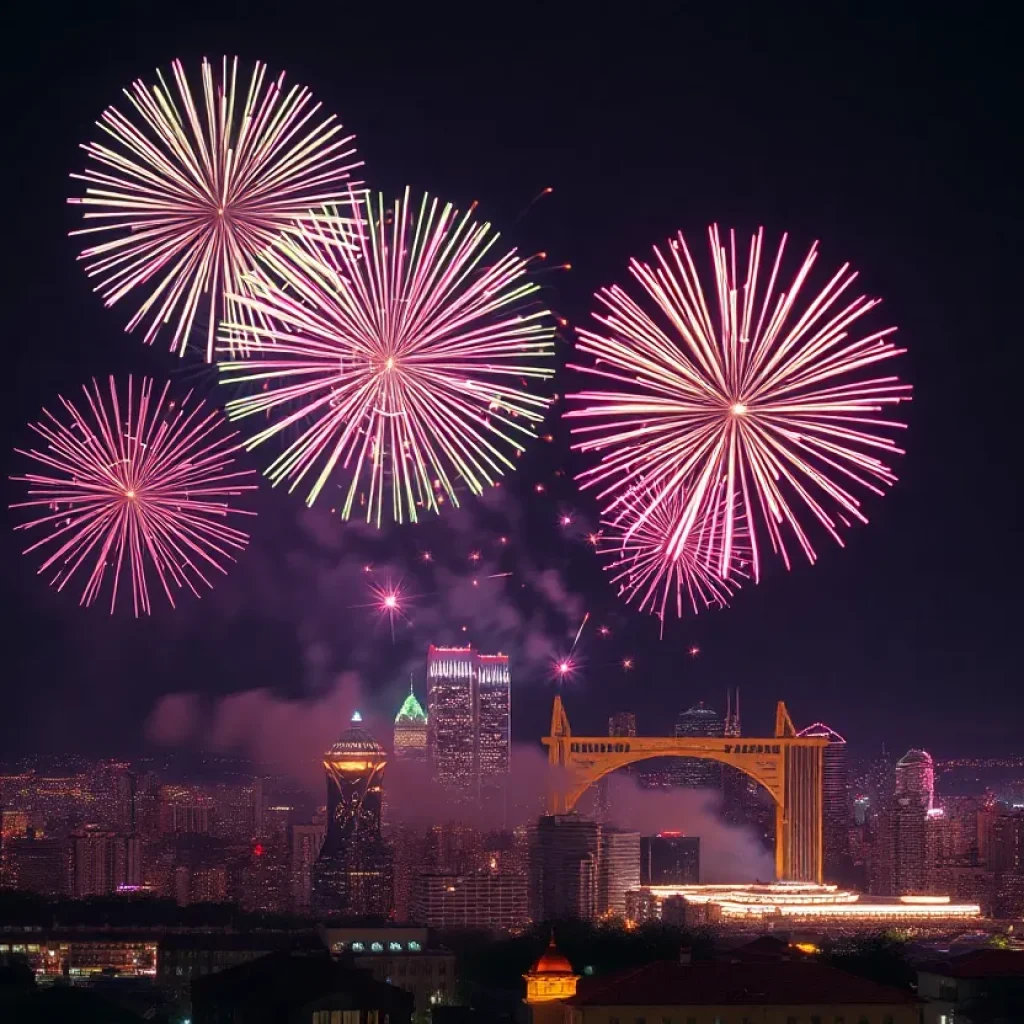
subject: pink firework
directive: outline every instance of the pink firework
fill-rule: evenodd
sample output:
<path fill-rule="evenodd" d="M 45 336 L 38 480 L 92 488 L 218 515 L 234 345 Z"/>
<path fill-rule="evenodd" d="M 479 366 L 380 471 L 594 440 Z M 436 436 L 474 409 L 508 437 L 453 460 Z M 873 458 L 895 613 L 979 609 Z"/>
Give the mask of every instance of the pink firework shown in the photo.
<path fill-rule="evenodd" d="M 227 517 L 244 513 L 232 505 L 235 498 L 256 488 L 254 471 L 232 468 L 238 445 L 220 413 L 186 397 L 180 404 L 168 399 L 168 384 L 157 395 L 151 380 L 144 378 L 138 387 L 131 378 L 121 395 L 112 377 L 106 395 L 95 380 L 83 389 L 86 403 L 80 407 L 61 397 L 64 418 L 44 410 L 44 421 L 30 426 L 46 445 L 42 450 L 16 450 L 42 469 L 12 479 L 28 484 L 28 499 L 11 506 L 43 513 L 16 527 L 40 537 L 24 551 L 45 556 L 38 572 L 50 574 L 50 583 L 61 591 L 80 570 L 85 579 L 80 604 L 91 605 L 109 582 L 111 613 L 115 607 L 124 575 L 130 578 L 135 615 L 151 613 L 150 578 L 154 574 L 172 607 L 175 603 L 174 591 L 186 588 L 198 596 L 200 583 L 210 588 L 210 572 L 221 572 L 247 544 L 248 535 L 226 524 Z"/>
<path fill-rule="evenodd" d="M 605 522 L 598 554 L 609 560 L 605 567 L 611 574 L 611 580 L 627 603 L 637 601 L 639 610 L 654 613 L 664 625 L 667 611 L 674 608 L 676 616 L 682 618 L 687 610 L 695 614 L 709 607 L 725 607 L 749 571 L 749 546 L 743 520 L 738 521 L 732 545 L 733 562 L 726 573 L 720 572 L 718 562 L 727 516 L 719 491 L 699 517 L 681 552 L 674 551 L 672 540 L 679 520 L 685 513 L 687 502 L 681 489 L 656 505 L 650 493 L 641 486 L 628 492 L 618 505 L 616 517 Z"/>
<path fill-rule="evenodd" d="M 669 551 L 677 559 L 685 553 L 720 487 L 725 518 L 713 558 L 719 577 L 729 578 L 736 563 L 737 524 L 742 516 L 748 526 L 753 578 L 759 579 L 763 535 L 789 567 L 788 539 L 794 538 L 812 563 L 817 557 L 802 520 L 809 516 L 841 544 L 840 528 L 866 521 L 855 487 L 880 495 L 897 479 L 884 459 L 903 452 L 886 433 L 904 428 L 884 414 L 909 398 L 911 389 L 893 376 L 871 376 L 869 370 L 903 352 L 889 340 L 896 328 L 852 333 L 879 300 L 848 296 L 857 275 L 843 264 L 821 291 L 805 300 L 803 291 L 817 258 L 817 245 L 812 246 L 787 290 L 777 291 L 786 243 L 785 235 L 762 283 L 762 231 L 753 237 L 744 262 L 739 262 L 734 232 L 724 242 L 716 226 L 709 229 L 718 313 L 713 320 L 692 257 L 680 233 L 666 253 L 656 248 L 654 265 L 632 261 L 630 270 L 650 301 L 645 307 L 616 285 L 597 294 L 607 312 L 597 315 L 602 331 L 581 330 L 577 348 L 594 357 L 594 363 L 573 368 L 599 380 L 600 388 L 567 396 L 580 405 L 565 415 L 584 424 L 574 428 L 577 450 L 599 453 L 600 462 L 580 475 L 581 486 L 599 488 L 606 515 L 615 515 L 630 502 L 631 488 L 642 482 L 650 497 L 639 523 L 686 490 L 686 499 L 672 511 Z"/>
<path fill-rule="evenodd" d="M 286 447 L 266 470 L 273 483 L 303 488 L 311 506 L 330 481 L 342 489 L 341 518 L 359 514 L 379 526 L 388 512 L 396 522 L 417 521 L 421 510 L 438 512 L 443 501 L 458 505 L 457 485 L 477 495 L 515 467 L 514 459 L 534 437 L 550 399 L 529 389 L 553 376 L 553 320 L 537 302 L 538 286 L 527 278 L 527 262 L 513 250 L 492 254 L 497 238 L 488 225 L 426 195 L 412 201 L 408 189 L 402 199 L 388 205 L 380 195 L 363 206 L 355 228 L 329 215 L 313 216 L 263 254 L 259 271 L 247 280 L 252 296 L 239 296 L 240 304 L 273 325 L 267 328 L 225 324 L 227 343 L 243 335 L 251 343 L 244 359 L 221 361 L 222 381 L 246 386 L 250 392 L 227 403 L 231 419 L 258 417 L 259 429 L 245 445 L 251 449 L 286 431 Z"/>
<path fill-rule="evenodd" d="M 222 59 L 219 75 L 205 58 L 202 65 L 202 95 L 197 103 L 180 60 L 172 64 L 173 88 L 158 70 L 155 86 L 138 80 L 124 93 L 132 108 L 127 113 L 110 106 L 98 121 L 106 140 L 83 145 L 90 161 L 84 173 L 71 176 L 87 184 L 85 195 L 68 201 L 82 206 L 87 226 L 71 234 L 95 236 L 98 240 L 80 255 L 108 307 L 136 291 L 143 295 L 126 329 L 144 324 L 147 344 L 171 324 L 171 350 L 184 351 L 201 308 L 207 361 L 212 360 L 213 342 L 220 319 L 242 312 L 225 295 L 240 292 L 255 256 L 298 216 L 321 204 L 347 200 L 349 172 L 358 166 L 351 141 L 333 115 L 322 118 L 309 90 L 295 85 L 286 90 L 283 75 L 269 79 L 266 66 L 258 61 L 248 81 L 239 81 L 238 59 Z"/>

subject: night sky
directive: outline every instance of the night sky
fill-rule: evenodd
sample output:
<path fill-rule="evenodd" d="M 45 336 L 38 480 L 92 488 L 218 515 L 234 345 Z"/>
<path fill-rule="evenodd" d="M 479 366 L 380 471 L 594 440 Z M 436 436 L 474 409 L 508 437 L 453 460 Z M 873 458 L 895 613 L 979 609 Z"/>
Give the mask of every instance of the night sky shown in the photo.
<path fill-rule="evenodd" d="M 886 299 L 875 327 L 895 323 L 908 350 L 897 371 L 916 388 L 897 488 L 867 505 L 871 525 L 851 531 L 845 551 L 817 534 L 818 566 L 773 567 L 726 610 L 659 625 L 621 605 L 578 532 L 597 519 L 593 498 L 578 495 L 559 404 L 548 419 L 555 443 L 533 445 L 501 490 L 426 525 L 379 533 L 307 511 L 297 497 L 262 488 L 250 551 L 215 592 L 143 621 L 77 606 L 77 591 L 50 592 L 6 522 L 0 538 L 3 633 L 0 753 L 136 754 L 169 729 L 152 717 L 162 697 L 185 694 L 210 743 L 236 746 L 240 731 L 224 725 L 224 696 L 265 689 L 252 730 L 343 713 L 358 698 L 372 715 L 394 714 L 412 670 L 422 691 L 425 644 L 432 639 L 512 652 L 514 680 L 513 733 L 524 742 L 544 730 L 554 689 L 547 663 L 567 648 L 586 610 L 581 670 L 565 690 L 574 728 L 599 730 L 612 710 L 636 710 L 642 731 L 668 732 L 678 712 L 699 699 L 722 706 L 727 686 L 742 687 L 745 731 L 768 729 L 775 700 L 785 699 L 798 726 L 823 718 L 866 754 L 884 740 L 899 752 L 914 744 L 941 755 L 1019 751 L 1021 578 L 1019 416 L 1021 234 L 1019 60 L 1003 24 L 981 21 L 969 7 L 928 9 L 928 18 L 796 16 L 714 4 L 718 14 L 664 14 L 698 5 L 588 4 L 585 20 L 550 13 L 578 5 L 422 7 L 414 19 L 389 6 L 220 4 L 101 4 L 63 19 L 51 5 L 24 5 L 5 22 L 3 212 L 7 271 L 3 278 L 3 506 L 16 499 L 14 445 L 30 441 L 25 422 L 94 375 L 150 373 L 225 400 L 209 371 L 123 333 L 130 306 L 104 310 L 75 260 L 75 210 L 65 205 L 96 117 L 131 81 L 180 56 L 195 75 L 201 56 L 259 58 L 308 87 L 355 132 L 368 183 L 390 194 L 409 184 L 464 205 L 475 199 L 510 244 L 572 263 L 572 271 L 543 274 L 546 301 L 574 324 L 589 318 L 595 288 L 626 279 L 626 261 L 683 228 L 703 256 L 706 224 L 790 233 L 799 250 L 820 238 L 823 270 L 851 261 L 866 292 Z M 367 580 L 405 582 L 412 622 L 397 625 L 396 641 L 368 605 Z M 517 219 L 532 196 L 548 185 L 555 191 Z M 473 574 L 514 573 L 473 588 Z M 577 518 L 568 536 L 556 524 L 563 511 Z"/>

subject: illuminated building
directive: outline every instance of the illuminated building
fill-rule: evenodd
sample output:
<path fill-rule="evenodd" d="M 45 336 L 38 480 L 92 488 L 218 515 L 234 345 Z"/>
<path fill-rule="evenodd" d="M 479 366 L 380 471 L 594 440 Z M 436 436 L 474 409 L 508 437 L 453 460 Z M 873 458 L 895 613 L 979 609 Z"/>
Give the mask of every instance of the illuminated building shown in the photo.
<path fill-rule="evenodd" d="M 869 890 L 874 894 L 883 896 L 920 894 L 929 892 L 928 851 L 928 812 L 925 805 L 912 796 L 897 796 L 889 807 L 876 819 L 875 846 L 872 856 L 872 873 Z"/>
<path fill-rule="evenodd" d="M 394 751 L 396 759 L 400 761 L 425 762 L 427 758 L 427 737 L 428 725 L 427 716 L 414 694 L 411 680 L 409 693 L 396 716 L 394 723 Z"/>
<path fill-rule="evenodd" d="M 824 876 L 829 881 L 846 880 L 851 868 L 849 836 L 851 813 L 847 760 L 847 748 L 845 739 L 828 726 L 818 722 L 800 731 L 797 735 L 822 737 L 828 740 L 823 756 L 823 810 Z"/>
<path fill-rule="evenodd" d="M 897 798 L 906 798 L 923 805 L 929 811 L 934 805 L 934 765 L 931 756 L 923 750 L 910 749 L 897 763 L 895 770 L 895 793 Z"/>
<path fill-rule="evenodd" d="M 531 919 L 535 921 L 567 919 L 595 920 L 598 915 L 598 898 L 601 825 L 575 814 L 543 815 L 538 821 L 530 836 L 529 878 L 528 887 Z"/>
<path fill-rule="evenodd" d="M 574 973 L 570 961 L 556 948 L 553 934 L 548 946 L 543 954 L 523 977 L 526 983 L 526 995 L 524 1002 L 528 1009 L 529 1024 L 561 1024 L 565 1019 L 564 1000 L 571 998 L 576 994 L 579 975 Z"/>
<path fill-rule="evenodd" d="M 40 980 L 77 979 L 101 974 L 142 977 L 156 975 L 157 941 L 150 937 L 140 937 L 136 930 L 120 932 L 106 928 L 92 932 L 79 928 L 43 930 L 35 928 L 28 932 L 16 929 L 0 929 L 0 963 L 10 954 L 26 961 Z"/>
<path fill-rule="evenodd" d="M 291 852 L 286 842 L 269 840 L 262 842 L 258 840 L 251 845 L 243 874 L 243 890 L 241 903 L 244 909 L 257 912 L 282 913 L 289 911 L 292 901 Z"/>
<path fill-rule="evenodd" d="M 302 824 L 291 826 L 291 859 L 292 905 L 296 913 L 304 914 L 309 912 L 311 905 L 312 871 L 323 844 L 327 828 L 326 824 Z"/>
<path fill-rule="evenodd" d="M 432 777 L 455 795 L 474 801 L 504 795 L 510 764 L 510 675 L 507 655 L 481 655 L 469 647 L 439 647 L 431 645 L 428 650 L 427 673 L 427 748 Z"/>
<path fill-rule="evenodd" d="M 723 729 L 723 735 L 727 737 L 739 737 L 741 733 L 740 702 L 740 691 L 738 687 L 735 690 L 735 701 L 733 701 L 732 692 L 727 690 L 727 708 L 725 721 Z"/>
<path fill-rule="evenodd" d="M 640 833 L 616 829 L 604 824 L 601 828 L 599 851 L 598 889 L 597 912 L 602 917 L 624 918 L 626 910 L 626 893 L 640 885 Z"/>
<path fill-rule="evenodd" d="M 350 958 L 355 967 L 369 972 L 376 981 L 387 981 L 414 996 L 414 1022 L 430 1020 L 431 1007 L 450 1005 L 456 1003 L 456 956 L 451 950 L 431 942 L 427 928 L 403 926 L 369 927 L 362 926 L 342 927 L 327 926 L 323 930 L 324 939 L 333 954 Z"/>
<path fill-rule="evenodd" d="M 640 885 L 686 885 L 700 883 L 700 839 L 696 836 L 686 836 L 679 832 L 670 831 L 640 838 Z"/>
<path fill-rule="evenodd" d="M 997 814 L 992 825 L 989 849 L 988 865 L 990 869 L 999 872 L 1018 874 L 1024 873 L 1024 813 L 1016 810 Z"/>
<path fill-rule="evenodd" d="M 211 796 L 194 786 L 174 785 L 163 785 L 159 791 L 159 830 L 161 834 L 210 834 L 214 801 Z"/>
<path fill-rule="evenodd" d="M 121 886 L 139 886 L 142 881 L 141 844 L 137 836 L 124 836 L 94 827 L 90 827 L 73 833 L 70 840 L 71 862 L 71 895 L 76 898 L 112 894 Z"/>
<path fill-rule="evenodd" d="M 634 713 L 630 712 L 617 712 L 609 717 L 608 726 L 608 736 L 617 737 L 636 736 L 636 718 Z"/>
<path fill-rule="evenodd" d="M 422 872 L 415 878 L 410 914 L 412 920 L 432 928 L 471 928 L 518 934 L 528 922 L 527 904 L 527 881 L 524 875 L 494 870 L 459 874 L 436 872 Z"/>
<path fill-rule="evenodd" d="M 887 925 L 933 927 L 966 922 L 978 922 L 982 911 L 977 903 L 953 903 L 948 896 L 928 895 L 909 895 L 888 899 L 865 896 L 833 885 L 815 885 L 808 882 L 740 885 L 649 886 L 629 892 L 627 900 L 627 916 L 638 923 L 662 919 L 662 905 L 668 898 L 679 897 L 691 905 L 712 904 L 717 907 L 721 924 L 748 927 L 755 921 L 771 922 L 788 927 L 805 926 L 876 929 Z"/>
<path fill-rule="evenodd" d="M 688 788 L 721 790 L 722 786 L 722 766 L 714 760 L 686 758 L 680 758 L 674 764 L 671 771 L 671 776 L 675 785 Z M 704 737 L 721 737 L 725 735 L 723 721 L 717 712 L 700 702 L 681 714 L 675 726 L 674 735 L 681 738 Z"/>
<path fill-rule="evenodd" d="M 33 829 L 29 829 L 25 837 L 8 839 L 4 845 L 5 879 L 9 887 L 52 897 L 67 895 L 70 889 L 70 866 L 68 842 L 63 838 L 38 837 Z"/>
<path fill-rule="evenodd" d="M 386 756 L 384 750 L 370 734 L 361 728 L 361 717 L 357 711 L 352 718 L 352 725 L 326 753 L 323 761 L 327 776 L 328 818 L 325 840 L 312 872 L 312 906 L 319 914 L 333 914 L 390 916 L 393 905 L 393 865 L 391 851 L 381 839 L 381 810 Z"/>

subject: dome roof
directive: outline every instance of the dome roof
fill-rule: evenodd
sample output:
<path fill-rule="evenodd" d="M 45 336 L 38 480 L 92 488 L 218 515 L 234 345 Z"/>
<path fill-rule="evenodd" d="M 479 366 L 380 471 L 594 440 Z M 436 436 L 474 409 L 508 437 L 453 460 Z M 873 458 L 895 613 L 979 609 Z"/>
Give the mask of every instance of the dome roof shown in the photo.
<path fill-rule="evenodd" d="M 693 706 L 681 714 L 680 717 L 687 717 L 691 716 L 696 717 L 715 718 L 719 718 L 718 714 L 714 709 L 706 707 L 702 701 Z"/>
<path fill-rule="evenodd" d="M 923 765 L 932 766 L 934 761 L 928 752 L 917 749 L 910 749 L 897 763 L 897 767 L 905 767 L 917 765 Z"/>
<path fill-rule="evenodd" d="M 385 751 L 377 741 L 364 729 L 358 726 L 361 721 L 361 717 L 357 711 L 352 717 L 353 727 L 345 730 L 327 752 L 325 756 L 334 758 L 343 757 L 347 758 L 356 757 L 371 758 L 378 757 L 385 758 Z"/>
<path fill-rule="evenodd" d="M 556 948 L 553 935 L 545 951 L 531 969 L 530 974 L 558 975 L 565 974 L 574 974 L 571 964 L 568 959 Z"/>

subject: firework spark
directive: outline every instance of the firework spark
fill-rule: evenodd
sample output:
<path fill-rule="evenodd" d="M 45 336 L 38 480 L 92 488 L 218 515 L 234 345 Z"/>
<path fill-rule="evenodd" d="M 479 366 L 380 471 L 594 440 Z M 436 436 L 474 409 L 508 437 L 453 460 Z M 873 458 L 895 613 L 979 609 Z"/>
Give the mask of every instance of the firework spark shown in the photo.
<path fill-rule="evenodd" d="M 671 543 L 678 523 L 688 505 L 681 490 L 657 504 L 646 487 L 638 486 L 625 495 L 618 507 L 616 518 L 603 522 L 602 541 L 597 554 L 608 559 L 605 567 L 611 574 L 611 580 L 627 603 L 638 600 L 639 611 L 649 611 L 660 619 L 663 629 L 668 609 L 674 607 L 676 616 L 682 618 L 686 609 L 695 613 L 710 607 L 725 607 L 742 580 L 747 576 L 750 557 L 744 518 L 735 519 L 731 553 L 733 560 L 727 573 L 720 573 L 717 560 L 724 541 L 727 518 L 720 487 L 714 494 L 706 511 L 701 510 L 695 529 L 689 533 L 682 551 L 678 554 Z"/>
<path fill-rule="evenodd" d="M 86 183 L 85 195 L 68 201 L 83 207 L 86 227 L 71 233 L 99 237 L 80 257 L 108 307 L 137 289 L 146 293 L 126 330 L 145 324 L 145 341 L 150 344 L 166 325 L 174 325 L 170 348 L 183 354 L 201 305 L 206 307 L 206 359 L 211 361 L 216 325 L 223 319 L 245 319 L 229 296 L 244 290 L 243 274 L 251 270 L 255 255 L 299 215 L 324 203 L 343 203 L 349 198 L 348 174 L 361 163 L 354 159 L 353 136 L 341 136 L 342 128 L 333 115 L 319 119 L 320 106 L 306 88 L 284 86 L 284 75 L 269 79 L 266 66 L 257 62 L 248 83 L 239 80 L 238 59 L 223 58 L 219 75 L 205 58 L 202 65 L 202 96 L 198 103 L 179 60 L 172 64 L 173 87 L 159 70 L 155 86 L 138 80 L 124 93 L 132 108 L 127 113 L 109 106 L 98 122 L 108 141 L 84 144 L 90 162 L 84 172 L 71 177 Z"/>
<path fill-rule="evenodd" d="M 656 248 L 654 266 L 634 260 L 630 270 L 658 310 L 649 312 L 617 285 L 597 295 L 607 312 L 596 316 L 604 331 L 580 330 L 578 349 L 594 357 L 594 365 L 573 368 L 600 379 L 604 388 L 568 396 L 582 405 L 565 414 L 586 424 L 575 428 L 577 450 L 600 453 L 600 463 L 580 475 L 581 486 L 599 488 L 607 516 L 629 503 L 630 488 L 642 481 L 652 498 L 637 526 L 686 488 L 687 498 L 676 511 L 669 547 L 680 558 L 702 528 L 702 516 L 715 489 L 724 484 L 725 521 L 714 558 L 719 576 L 727 578 L 736 562 L 737 522 L 742 515 L 748 524 L 753 577 L 759 579 L 763 535 L 789 567 L 786 533 L 791 534 L 812 563 L 817 555 L 800 519 L 809 515 L 841 544 L 840 528 L 866 519 L 852 484 L 880 495 L 897 478 L 882 458 L 903 453 L 884 432 L 904 428 L 883 414 L 910 398 L 910 387 L 893 376 L 866 376 L 864 371 L 903 352 L 890 339 L 895 327 L 855 336 L 849 332 L 879 301 L 844 297 L 857 277 L 845 264 L 809 303 L 799 300 L 818 255 L 813 245 L 788 290 L 775 294 L 785 248 L 785 236 L 774 258 L 766 286 L 761 286 L 763 232 L 754 235 L 743 268 L 733 232 L 725 242 L 715 226 L 709 229 L 719 314 L 713 321 L 693 260 L 680 233 L 667 254 Z"/>
<path fill-rule="evenodd" d="M 271 480 L 297 489 L 311 473 L 306 502 L 311 505 L 336 470 L 346 478 L 342 517 L 349 518 L 358 499 L 365 498 L 366 520 L 380 524 L 386 504 L 397 521 L 417 521 L 419 508 L 437 511 L 445 496 L 457 506 L 457 477 L 476 495 L 515 465 L 505 450 L 521 451 L 550 401 L 523 389 L 527 383 L 552 377 L 554 327 L 546 310 L 526 307 L 538 286 L 525 280 L 527 263 L 512 250 L 487 263 L 487 255 L 497 239 L 490 228 L 425 195 L 417 205 L 406 197 L 387 209 L 382 197 L 367 205 L 355 228 L 326 215 L 314 217 L 263 255 L 261 269 L 248 282 L 254 297 L 238 295 L 238 303 L 252 313 L 247 323 L 228 324 L 228 340 L 241 334 L 254 343 L 253 358 L 222 363 L 224 383 L 259 382 L 266 388 L 228 403 L 231 418 L 278 414 L 247 443 L 251 449 L 300 422 L 303 431 L 267 469 Z M 253 325 L 260 316 L 274 326 Z"/>
<path fill-rule="evenodd" d="M 51 574 L 51 584 L 61 591 L 81 568 L 86 576 L 80 604 L 91 605 L 110 581 L 110 610 L 114 611 L 123 575 L 130 576 L 135 615 L 152 613 L 148 578 L 153 572 L 172 607 L 175 589 L 187 588 L 198 596 L 198 585 L 212 586 L 207 574 L 212 570 L 221 571 L 248 542 L 247 534 L 226 524 L 228 515 L 247 514 L 232 506 L 232 499 L 256 488 L 254 471 L 232 469 L 237 435 L 225 431 L 222 415 L 187 397 L 179 404 L 168 399 L 168 384 L 158 394 L 147 377 L 137 387 L 130 377 L 126 391 L 120 393 L 112 377 L 106 396 L 96 381 L 83 389 L 87 403 L 80 408 L 62 397 L 64 419 L 44 410 L 44 421 L 30 426 L 45 443 L 44 450 L 16 450 L 44 469 L 11 479 L 28 484 L 28 499 L 11 507 L 45 510 L 42 515 L 15 528 L 45 533 L 25 550 L 26 554 L 40 550 L 47 554 L 38 572 Z"/>

